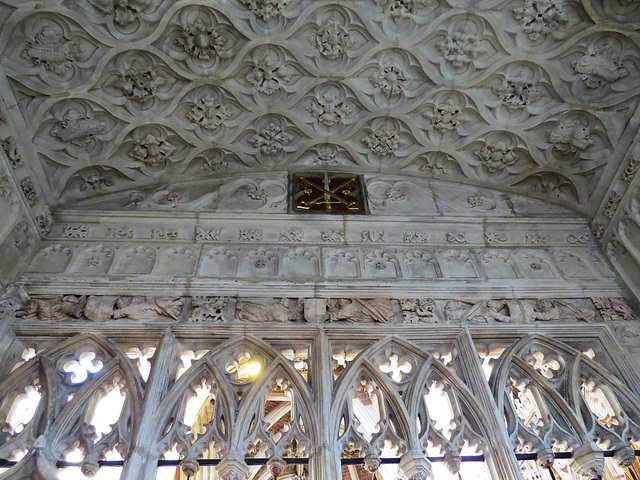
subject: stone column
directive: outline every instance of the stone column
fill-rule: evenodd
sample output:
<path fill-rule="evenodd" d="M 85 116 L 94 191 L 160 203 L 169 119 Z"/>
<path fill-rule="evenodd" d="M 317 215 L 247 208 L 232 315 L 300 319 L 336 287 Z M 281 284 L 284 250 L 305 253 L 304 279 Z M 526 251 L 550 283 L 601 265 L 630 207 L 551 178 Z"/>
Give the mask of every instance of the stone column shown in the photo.
<path fill-rule="evenodd" d="M 487 427 L 492 434 L 490 439 L 489 451 L 486 455 L 491 477 L 507 480 L 521 480 L 522 476 L 519 466 L 515 458 L 513 447 L 509 442 L 502 412 L 499 412 L 485 376 L 472 338 L 469 329 L 465 326 L 459 338 L 458 345 L 461 365 L 467 384 L 474 393 L 478 402 L 486 414 L 484 418 Z"/>
<path fill-rule="evenodd" d="M 167 329 L 153 359 L 153 364 L 145 395 L 137 430 L 133 433 L 132 448 L 120 480 L 154 480 L 156 475 L 158 454 L 153 451 L 156 443 L 158 425 L 155 424 L 155 417 L 159 406 L 168 389 L 170 378 L 170 373 L 177 360 L 179 353 L 179 343 L 169 328 Z"/>

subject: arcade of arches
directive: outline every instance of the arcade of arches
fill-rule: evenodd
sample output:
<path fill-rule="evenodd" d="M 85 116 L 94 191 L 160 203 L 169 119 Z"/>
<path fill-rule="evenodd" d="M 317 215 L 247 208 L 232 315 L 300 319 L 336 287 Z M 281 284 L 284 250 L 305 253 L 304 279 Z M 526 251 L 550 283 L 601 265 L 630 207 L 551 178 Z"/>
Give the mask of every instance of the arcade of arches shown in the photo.
<path fill-rule="evenodd" d="M 0 480 L 628 480 L 640 480 L 640 177 L 640 0 L 0 0 Z"/>

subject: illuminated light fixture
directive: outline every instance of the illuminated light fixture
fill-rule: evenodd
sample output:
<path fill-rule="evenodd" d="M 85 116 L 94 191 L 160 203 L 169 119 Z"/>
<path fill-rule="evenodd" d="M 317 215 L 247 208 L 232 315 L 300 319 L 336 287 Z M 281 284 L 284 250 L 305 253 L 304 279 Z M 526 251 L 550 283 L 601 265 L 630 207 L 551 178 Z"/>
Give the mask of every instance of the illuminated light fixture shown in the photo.
<path fill-rule="evenodd" d="M 235 373 L 237 381 L 242 383 L 249 381 L 251 377 L 254 377 L 260 373 L 262 366 L 260 362 L 256 360 L 251 360 L 251 356 L 247 351 L 239 355 L 237 361 L 230 362 L 226 367 L 227 373 L 231 374 Z"/>

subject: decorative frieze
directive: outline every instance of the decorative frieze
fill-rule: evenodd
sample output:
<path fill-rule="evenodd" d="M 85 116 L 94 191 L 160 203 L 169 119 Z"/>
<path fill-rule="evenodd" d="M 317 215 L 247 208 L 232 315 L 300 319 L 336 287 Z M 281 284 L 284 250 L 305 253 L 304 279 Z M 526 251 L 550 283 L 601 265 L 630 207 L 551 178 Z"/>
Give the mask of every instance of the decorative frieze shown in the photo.
<path fill-rule="evenodd" d="M 358 298 L 257 298 L 208 296 L 190 297 L 155 297 L 58 295 L 45 297 L 33 296 L 16 312 L 21 321 L 68 322 L 88 321 L 95 322 L 135 322 L 161 324 L 172 323 L 235 323 L 344 322 L 358 324 L 472 323 L 476 324 L 497 323 L 529 324 L 536 322 L 559 323 L 601 322 L 638 320 L 622 298 L 564 299 L 493 299 L 477 301 L 420 298 L 416 299 Z"/>

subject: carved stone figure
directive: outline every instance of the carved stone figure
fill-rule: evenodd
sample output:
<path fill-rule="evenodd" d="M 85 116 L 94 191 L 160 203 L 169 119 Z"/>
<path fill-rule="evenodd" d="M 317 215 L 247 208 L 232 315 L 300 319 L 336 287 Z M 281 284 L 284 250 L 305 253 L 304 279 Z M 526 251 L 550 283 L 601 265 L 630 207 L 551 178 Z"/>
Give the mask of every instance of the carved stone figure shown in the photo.
<path fill-rule="evenodd" d="M 571 63 L 576 72 L 580 75 L 580 79 L 590 88 L 597 88 L 605 85 L 614 83 L 619 79 L 628 75 L 628 70 L 623 66 L 621 58 L 615 54 L 609 44 L 592 53 L 584 55 Z"/>
<path fill-rule="evenodd" d="M 294 300 L 286 298 L 280 299 L 255 299 L 238 301 L 236 309 L 236 318 L 241 321 L 251 322 L 256 323 L 274 321 L 284 323 L 301 319 L 304 308 L 304 303 L 302 299 Z"/>
<path fill-rule="evenodd" d="M 540 299 L 535 301 L 522 301 L 521 303 L 524 309 L 525 319 L 527 323 L 538 321 L 561 321 L 572 322 L 581 321 L 590 322 L 595 319 L 595 311 L 570 300 L 560 300 Z"/>
<path fill-rule="evenodd" d="M 448 301 L 444 308 L 445 317 L 447 321 L 458 322 L 462 322 L 466 321 L 484 323 L 490 323 L 495 321 L 503 323 L 510 323 L 512 320 L 509 302 L 505 300 L 491 300 L 483 301 L 473 304 L 456 300 Z"/>
<path fill-rule="evenodd" d="M 78 60 L 80 53 L 80 48 L 76 43 L 64 37 L 63 33 L 50 26 L 45 26 L 39 33 L 35 35 L 33 42 L 30 42 L 21 55 L 23 58 L 31 60 L 35 66 L 42 65 L 47 70 L 51 70 L 57 75 L 62 76 L 69 70 L 73 68 L 73 62 Z"/>
<path fill-rule="evenodd" d="M 575 153 L 579 150 L 584 150 L 593 145 L 593 141 L 590 137 L 590 129 L 577 121 L 562 123 L 548 133 L 548 140 L 557 150 L 564 154 Z"/>
<path fill-rule="evenodd" d="M 7 314 L 14 315 L 29 302 L 30 298 L 25 289 L 23 284 L 15 282 L 16 283 L 11 283 L 4 286 L 0 294 L 0 317 L 1 317 Z"/>
<path fill-rule="evenodd" d="M 371 300 L 355 299 L 327 299 L 327 318 L 329 322 L 340 321 L 346 321 L 350 323 L 365 323 L 370 322 L 391 323 L 395 320 L 395 315 L 392 302 L 387 299 L 375 299 Z"/>
<path fill-rule="evenodd" d="M 76 320 L 81 317 L 87 300 L 87 296 L 64 295 L 66 296 L 55 296 L 36 298 L 31 299 L 23 310 L 18 312 L 18 316 L 28 319 L 35 319 L 43 321 L 63 321 Z"/>
<path fill-rule="evenodd" d="M 103 131 L 105 127 L 105 123 L 93 118 L 74 109 L 70 109 L 64 116 L 62 121 L 58 123 L 51 132 L 51 135 L 58 138 L 64 142 L 79 146 L 85 146 L 90 143 L 93 137 Z"/>
<path fill-rule="evenodd" d="M 116 301 L 115 308 L 113 315 L 115 319 L 126 318 L 137 321 L 150 321 L 161 320 L 161 317 L 167 317 L 170 319 L 177 320 L 181 312 L 183 301 L 178 297 L 132 297 L 129 301 L 121 297 Z"/>
<path fill-rule="evenodd" d="M 106 296 L 91 296 L 87 301 L 84 310 L 85 315 L 89 320 L 97 322 L 104 322 L 112 319 L 127 318 L 131 320 L 143 322 L 151 322 L 167 320 L 177 320 L 181 312 L 183 303 L 179 297 L 128 297 Z"/>

